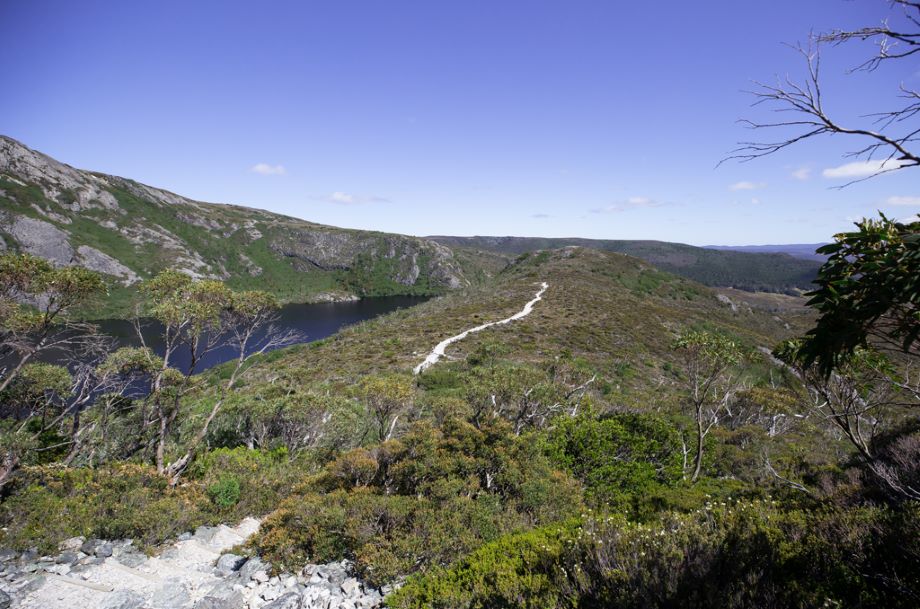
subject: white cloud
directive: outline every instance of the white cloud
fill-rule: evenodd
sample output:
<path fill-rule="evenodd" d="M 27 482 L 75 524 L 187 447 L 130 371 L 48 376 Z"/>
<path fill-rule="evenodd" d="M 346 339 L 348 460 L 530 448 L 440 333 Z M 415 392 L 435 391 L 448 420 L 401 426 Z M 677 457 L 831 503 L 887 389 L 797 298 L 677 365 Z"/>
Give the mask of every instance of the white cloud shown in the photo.
<path fill-rule="evenodd" d="M 848 163 L 838 167 L 823 169 L 822 174 L 825 178 L 834 179 L 856 179 L 869 177 L 881 172 L 894 170 L 902 166 L 906 162 L 897 160 L 878 160 L 874 161 L 861 161 Z"/>
<path fill-rule="evenodd" d="M 258 163 L 251 167 L 249 171 L 262 175 L 285 175 L 287 170 L 281 165 L 272 165 L 264 163 Z"/>
<path fill-rule="evenodd" d="M 531 215 L 531 218 L 538 219 L 548 219 L 553 217 L 552 215 L 544 213 L 536 213 Z"/>
<path fill-rule="evenodd" d="M 792 171 L 791 176 L 798 180 L 804 181 L 809 179 L 811 175 L 812 169 L 806 166 L 803 166 Z"/>
<path fill-rule="evenodd" d="M 914 196 L 891 196 L 886 201 L 888 205 L 901 206 L 920 206 L 920 197 Z"/>
<path fill-rule="evenodd" d="M 759 198 L 755 197 L 750 200 L 752 205 L 759 205 L 761 204 L 761 200 Z"/>
<path fill-rule="evenodd" d="M 331 203 L 341 205 L 358 205 L 372 203 L 380 203 L 389 202 L 389 199 L 377 196 L 363 196 L 355 195 L 340 191 L 336 191 L 329 195 L 322 197 L 317 197 L 321 200 Z"/>
<path fill-rule="evenodd" d="M 765 188 L 768 185 L 764 182 L 755 183 L 748 181 L 741 181 L 733 184 L 729 187 L 730 190 L 735 191 L 741 191 L 756 190 Z"/>
<path fill-rule="evenodd" d="M 618 213 L 638 209 L 660 207 L 666 204 L 641 195 L 635 197 L 630 197 L 624 201 L 620 201 L 604 207 L 591 209 L 591 213 L 599 214 L 606 213 Z"/>

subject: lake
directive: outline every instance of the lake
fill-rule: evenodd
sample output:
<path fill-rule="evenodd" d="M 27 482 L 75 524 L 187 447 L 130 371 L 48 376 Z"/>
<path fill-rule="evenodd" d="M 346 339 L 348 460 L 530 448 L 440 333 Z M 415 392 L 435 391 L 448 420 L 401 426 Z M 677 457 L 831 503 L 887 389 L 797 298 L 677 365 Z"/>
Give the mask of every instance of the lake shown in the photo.
<path fill-rule="evenodd" d="M 278 325 L 298 331 L 303 339 L 297 342 L 310 342 L 329 337 L 344 327 L 391 312 L 425 302 L 429 297 L 407 296 L 369 298 L 346 302 L 284 305 L 280 311 Z M 99 320 L 92 322 L 98 325 L 101 332 L 114 338 L 118 347 L 141 345 L 132 322 L 125 320 Z M 148 320 L 141 324 L 145 343 L 160 355 L 163 355 L 162 326 L 152 320 Z M 198 365 L 196 373 L 235 358 L 236 354 L 232 348 L 226 347 L 209 352 Z M 191 358 L 187 350 L 182 350 L 174 358 L 172 366 L 186 372 Z"/>

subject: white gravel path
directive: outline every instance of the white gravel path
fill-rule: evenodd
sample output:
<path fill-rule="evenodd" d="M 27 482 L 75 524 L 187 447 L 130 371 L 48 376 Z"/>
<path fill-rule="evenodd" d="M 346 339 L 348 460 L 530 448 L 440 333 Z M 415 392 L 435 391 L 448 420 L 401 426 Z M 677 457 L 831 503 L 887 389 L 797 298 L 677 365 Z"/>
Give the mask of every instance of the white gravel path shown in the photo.
<path fill-rule="evenodd" d="M 522 318 L 530 314 L 535 304 L 542 299 L 543 294 L 549 286 L 546 282 L 542 282 L 541 287 L 533 299 L 526 303 L 522 310 L 508 318 L 501 320 L 484 324 L 467 330 L 457 335 L 453 336 L 438 343 L 424 361 L 414 368 L 414 374 L 420 373 L 439 361 L 439 359 L 445 355 L 445 351 L 448 346 L 453 343 L 463 339 L 468 335 L 496 325 L 503 325 Z"/>
<path fill-rule="evenodd" d="M 130 591 L 149 598 L 161 589 L 184 589 L 192 603 L 205 594 L 210 588 L 221 583 L 222 579 L 214 573 L 214 562 L 224 552 L 241 543 L 258 530 L 260 521 L 248 517 L 235 527 L 220 525 L 209 542 L 193 538 L 178 542 L 156 557 L 152 557 L 135 567 L 122 565 L 114 555 L 78 574 L 49 575 L 43 584 L 23 598 L 17 606 L 21 609 L 67 609 L 116 607 L 119 591 Z"/>

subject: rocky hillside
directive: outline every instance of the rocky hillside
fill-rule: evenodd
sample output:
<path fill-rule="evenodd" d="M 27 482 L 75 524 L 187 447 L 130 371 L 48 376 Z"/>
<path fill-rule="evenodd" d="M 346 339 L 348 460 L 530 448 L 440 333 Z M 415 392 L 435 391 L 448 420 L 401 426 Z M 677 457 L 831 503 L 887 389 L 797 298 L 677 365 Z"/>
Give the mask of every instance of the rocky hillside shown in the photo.
<path fill-rule="evenodd" d="M 662 270 L 674 273 L 713 287 L 731 287 L 750 291 L 791 292 L 810 289 L 822 261 L 815 259 L 801 259 L 785 253 L 763 251 L 758 253 L 710 249 L 683 244 L 648 240 L 601 240 L 574 238 L 549 238 L 476 236 L 472 237 L 434 236 L 428 238 L 452 248 L 472 248 L 488 252 L 514 255 L 569 246 L 577 246 L 625 254 L 640 258 Z"/>
<path fill-rule="evenodd" d="M 124 303 L 129 298 L 131 285 L 165 268 L 174 266 L 196 277 L 218 278 L 240 288 L 255 286 L 272 291 L 287 300 L 318 300 L 369 295 L 437 293 L 469 284 L 462 265 L 449 248 L 429 240 L 391 234 L 334 228 L 251 208 L 199 202 L 128 179 L 76 169 L 33 150 L 8 137 L 0 136 L 0 250 L 12 249 L 35 254 L 60 265 L 80 265 L 108 275 Z"/>

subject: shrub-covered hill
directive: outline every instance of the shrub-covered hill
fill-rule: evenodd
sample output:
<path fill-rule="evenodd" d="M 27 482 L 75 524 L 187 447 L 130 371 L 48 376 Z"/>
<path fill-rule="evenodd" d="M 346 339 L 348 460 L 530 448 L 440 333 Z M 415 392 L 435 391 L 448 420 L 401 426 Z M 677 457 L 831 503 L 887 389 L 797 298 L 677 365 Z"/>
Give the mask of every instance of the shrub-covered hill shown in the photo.
<path fill-rule="evenodd" d="M 399 294 L 433 294 L 460 287 L 483 274 L 472 254 L 459 261 L 449 248 L 426 239 L 378 232 L 340 229 L 247 207 L 199 202 L 125 178 L 76 169 L 29 148 L 15 140 L 0 135 L 0 250 L 11 249 L 42 257 L 59 266 L 78 265 L 103 273 L 110 281 L 113 297 L 106 302 L 105 308 L 91 311 L 94 316 L 130 313 L 136 282 L 171 267 L 195 276 L 222 279 L 235 288 L 267 290 L 288 301 Z"/>
<path fill-rule="evenodd" d="M 758 351 L 806 329 L 813 320 L 792 297 L 718 292 L 625 255 L 573 247 L 521 256 L 491 280 L 350 328 L 329 339 L 257 356 L 240 368 L 226 365 L 185 381 L 170 377 L 162 391 L 128 397 L 114 393 L 46 430 L 37 411 L 19 469 L 0 492 L 0 547 L 50 551 L 68 537 L 130 537 L 150 547 L 201 523 L 231 522 L 250 515 L 265 515 L 261 528 L 245 547 L 282 571 L 297 572 L 306 564 L 351 559 L 360 578 L 374 587 L 406 582 L 386 603 L 392 607 L 642 607 L 915 606 L 919 581 L 916 507 L 898 505 L 860 462 L 847 440 L 793 374 Z M 871 444 L 888 471 L 915 477 L 917 430 L 895 421 Z M 445 358 L 417 376 L 412 372 L 439 340 L 519 312 L 545 281 L 547 287 L 529 315 L 469 335 L 448 347 Z M 50 390 L 48 368 L 35 368 L 4 396 L 41 400 Z M 138 374 L 132 351 L 108 363 L 114 374 Z M 860 376 L 858 388 L 842 387 L 846 395 L 876 399 L 873 379 Z M 25 437 L 12 409 L 0 429 L 9 438 Z M 194 288 L 183 275 L 168 274 L 158 282 L 182 277 L 182 296 Z M 187 468 L 165 475 L 186 454 Z"/>
<path fill-rule="evenodd" d="M 351 383 L 365 374 L 398 371 L 408 374 L 442 340 L 477 325 L 505 318 L 519 311 L 545 281 L 550 285 L 529 316 L 504 325 L 494 326 L 450 345 L 443 360 L 423 373 L 422 384 L 437 384 L 444 371 L 456 362 L 493 353 L 495 358 L 528 363 L 549 362 L 561 356 L 582 362 L 601 378 L 606 391 L 627 395 L 634 389 L 655 387 L 669 381 L 675 357 L 670 345 L 681 331 L 692 327 L 731 334 L 750 348 L 769 347 L 803 329 L 810 320 L 806 311 L 779 300 L 771 313 L 761 306 L 738 306 L 736 301 L 720 300 L 718 291 L 658 269 L 630 256 L 586 248 L 572 247 L 523 255 L 488 283 L 451 293 L 415 307 L 351 327 L 326 340 L 299 346 L 271 355 L 268 362 L 255 368 L 255 378 L 289 377 L 293 383 L 305 380 Z"/>
<path fill-rule="evenodd" d="M 433 240 L 453 248 L 465 248 L 512 255 L 568 246 L 577 246 L 627 254 L 644 260 L 662 269 L 710 286 L 729 287 L 751 291 L 787 292 L 811 289 L 820 264 L 820 260 L 797 258 L 783 253 L 749 252 L 711 249 L 678 243 L 644 240 L 603 240 L 572 238 L 492 237 L 470 237 L 432 236 Z"/>

